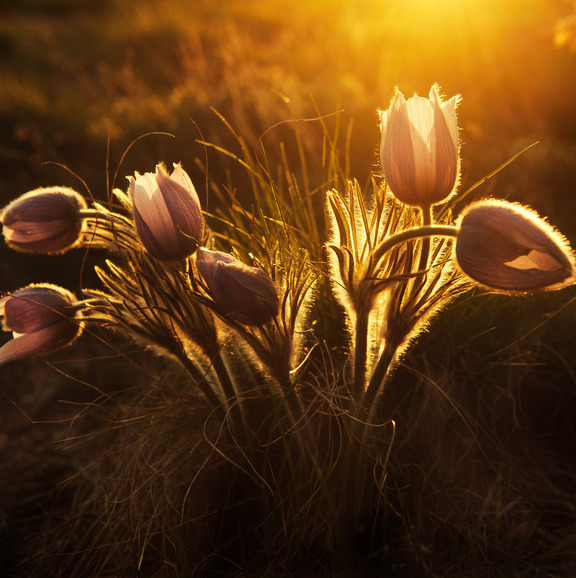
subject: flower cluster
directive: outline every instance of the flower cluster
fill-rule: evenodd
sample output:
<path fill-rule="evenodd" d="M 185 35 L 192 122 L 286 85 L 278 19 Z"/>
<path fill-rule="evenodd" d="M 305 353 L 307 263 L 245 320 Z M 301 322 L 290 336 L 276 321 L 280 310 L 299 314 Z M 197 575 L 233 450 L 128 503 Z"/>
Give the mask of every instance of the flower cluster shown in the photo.
<path fill-rule="evenodd" d="M 214 313 L 244 325 L 262 326 L 272 321 L 279 312 L 278 289 L 267 272 L 256 267 L 249 266 L 227 253 L 209 250 L 201 246 L 205 241 L 205 223 L 199 199 L 190 177 L 178 163 L 170 175 L 162 165 L 158 165 L 154 173 L 137 174 L 129 179 L 128 194 L 116 190 L 119 198 L 131 213 L 131 220 L 97 205 L 89 210 L 83 197 L 73 190 L 60 187 L 40 189 L 27 193 L 10 203 L 0 215 L 5 240 L 9 246 L 23 251 L 48 254 L 60 253 L 77 246 L 103 246 L 113 251 L 126 252 L 134 259 L 142 250 L 154 260 L 169 267 L 171 262 L 183 262 L 199 273 L 197 279 L 192 272 L 192 287 L 186 287 L 193 301 L 194 288 L 201 282 L 209 307 Z M 84 310 L 88 318 L 102 305 L 102 294 L 95 302 L 88 290 L 84 301 L 76 302 L 71 293 L 61 288 L 43 285 L 18 290 L 0 301 L 5 321 L 4 329 L 14 332 L 15 339 L 1 348 L 0 364 L 22 357 L 56 350 L 72 342 L 79 333 L 80 321 L 71 322 Z M 72 304 L 76 305 L 73 314 L 66 313 Z"/>
<path fill-rule="evenodd" d="M 489 288 L 515 292 L 558 289 L 574 282 L 575 263 L 573 254 L 567 242 L 530 209 L 501 201 L 489 200 L 472 204 L 463 212 L 456 237 L 455 252 L 456 260 L 462 271 L 473 280 Z M 388 110 L 381 112 L 381 159 L 383 172 L 388 185 L 396 198 L 406 204 L 425 208 L 445 201 L 456 191 L 460 177 L 459 143 L 456 110 L 458 96 L 445 101 L 440 97 L 438 86 L 433 86 L 428 99 L 416 96 L 406 100 L 401 92 L 397 92 Z"/>
<path fill-rule="evenodd" d="M 259 192 L 250 211 L 234 205 L 228 213 L 205 214 L 192 180 L 179 163 L 170 171 L 161 163 L 151 172 L 129 176 L 127 190 L 113 190 L 118 203 L 113 210 L 64 187 L 39 188 L 14 200 L 0 214 L 6 245 L 20 251 L 51 254 L 77 248 L 107 250 L 106 263 L 95 268 L 101 286 L 82 289 L 80 296 L 50 284 L 32 285 L 0 297 L 2 326 L 13 338 L 0 347 L 0 366 L 25 357 L 54 352 L 71 344 L 90 323 L 130 335 L 130 343 L 153 349 L 179 364 L 186 390 L 180 399 L 192 400 L 218 427 L 203 427 L 200 439 L 211 447 L 206 453 L 234 466 L 266 488 L 260 495 L 270 496 L 285 523 L 293 506 L 300 522 L 316 499 L 342 519 L 334 528 L 362 518 L 352 511 L 369 491 L 374 480 L 379 505 L 383 487 L 375 476 L 383 461 L 370 463 L 390 421 L 379 402 L 397 364 L 414 339 L 451 300 L 476 286 L 511 294 L 560 289 L 576 282 L 576 258 L 567 240 L 531 210 L 517 204 L 491 199 L 477 200 L 453 215 L 464 195 L 460 193 L 460 143 L 456 112 L 460 97 L 444 98 L 435 85 L 427 97 L 406 98 L 397 90 L 388 109 L 380 113 L 382 175 L 375 175 L 371 189 L 363 192 L 355 179 L 344 182 L 344 189 L 325 192 L 328 237 L 324 243 L 297 220 L 296 204 L 285 203 L 263 168 L 242 160 Z M 318 326 L 331 327 L 335 310 L 344 317 L 336 321 L 345 333 L 345 355 L 331 355 L 326 336 L 316 334 Z M 279 535 L 297 536 L 305 525 L 322 534 L 327 516 L 321 512 L 322 522 L 283 528 Z M 188 505 L 166 501 L 165 507 L 179 516 L 174 528 L 183 527 Z M 276 492 L 281 477 L 289 478 L 289 500 Z M 192 496 L 192 483 L 188 477 L 173 484 Z M 338 308 L 324 297 L 329 290 L 342 307 Z M 317 543 L 319 535 L 301 538 L 303 544 Z M 334 549 L 335 536 L 321 536 Z M 181 459 L 195 463 L 184 450 Z M 156 526 L 145 537 L 159 534 Z M 226 231 L 213 229 L 214 221 Z"/>
<path fill-rule="evenodd" d="M 195 185 L 179 163 L 170 172 L 160 163 L 154 171 L 129 177 L 128 192 L 114 191 L 128 214 L 113 212 L 96 203 L 91 209 L 79 193 L 64 187 L 37 188 L 13 201 L 0 214 L 4 237 L 10 248 L 37 253 L 61 253 L 75 247 L 102 247 L 122 256 L 123 268 L 110 262 L 108 271 L 97 269 L 106 290 L 87 290 L 77 303 L 66 290 L 42 285 L 15 292 L 1 301 L 5 328 L 18 336 L 2 348 L 1 363 L 27 355 L 53 350 L 74 341 L 83 322 L 104 320 L 125 326 L 139 337 L 169 351 L 189 365 L 188 343 L 194 343 L 207 357 L 210 368 L 226 331 L 238 331 L 276 378 L 286 382 L 295 358 L 293 347 L 296 326 L 302 322 L 301 307 L 308 297 L 309 280 L 294 284 L 286 266 L 271 259 L 267 269 L 227 252 L 213 249 L 214 236 L 207 226 Z M 430 316 L 456 295 L 476 284 L 509 293 L 558 289 L 574 282 L 575 260 L 569 243 L 532 211 L 514 204 L 489 199 L 471 204 L 456 221 L 450 215 L 460 180 L 460 146 L 456 112 L 459 96 L 444 100 L 437 85 L 432 87 L 428 98 L 415 96 L 407 99 L 398 90 L 387 110 L 380 112 L 381 141 L 380 154 L 384 183 L 371 206 L 364 205 L 364 196 L 352 181 L 346 193 L 332 191 L 327 194 L 327 213 L 330 221 L 329 270 L 334 290 L 354 324 L 354 398 L 369 400 L 379 389 L 395 358 Z M 236 389 L 224 377 L 226 396 L 236 395 Z M 253 333 L 273 323 L 276 332 Z M 141 314 L 146 310 L 152 311 L 150 318 Z M 272 280 L 281 271 L 285 271 L 279 280 Z M 207 394 L 214 401 L 220 396 Z"/>

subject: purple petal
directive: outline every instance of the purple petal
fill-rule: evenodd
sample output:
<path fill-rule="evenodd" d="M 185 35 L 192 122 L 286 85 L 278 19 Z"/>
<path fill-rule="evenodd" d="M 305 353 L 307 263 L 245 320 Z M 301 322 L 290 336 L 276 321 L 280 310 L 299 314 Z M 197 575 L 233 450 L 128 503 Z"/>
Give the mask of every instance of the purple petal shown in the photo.
<path fill-rule="evenodd" d="M 80 333 L 81 327 L 68 320 L 34 332 L 18 336 L 0 347 L 0 365 L 4 364 L 10 361 L 34 355 L 55 351 L 72 342 L 76 336 Z"/>

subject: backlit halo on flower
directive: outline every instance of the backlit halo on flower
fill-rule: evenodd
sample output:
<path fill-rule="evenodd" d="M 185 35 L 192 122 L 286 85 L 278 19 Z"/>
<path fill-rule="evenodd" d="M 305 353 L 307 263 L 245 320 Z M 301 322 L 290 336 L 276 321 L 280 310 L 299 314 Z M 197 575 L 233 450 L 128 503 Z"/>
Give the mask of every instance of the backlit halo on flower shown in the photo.
<path fill-rule="evenodd" d="M 455 248 L 457 263 L 465 274 L 482 285 L 495 289 L 514 292 L 549 290 L 559 289 L 575 282 L 575 255 L 564 238 L 534 212 L 523 206 L 499 200 L 488 200 L 472 204 L 461 214 Z"/>
<path fill-rule="evenodd" d="M 440 97 L 439 88 L 436 84 L 430 89 L 429 98 L 415 96 L 406 100 L 401 92 L 397 91 L 388 110 L 380 111 L 381 143 L 380 153 L 382 168 L 387 184 L 398 199 L 408 205 L 429 206 L 445 200 L 455 189 L 458 183 L 460 171 L 458 129 L 456 115 L 456 108 L 459 97 L 455 96 L 445 101 Z"/>
<path fill-rule="evenodd" d="M 204 231 L 204 222 L 198 196 L 191 180 L 180 164 L 176 164 L 170 176 L 162 165 L 158 164 L 155 173 L 136 174 L 136 177 L 130 177 L 129 193 L 133 204 L 133 213 L 136 229 L 142 243 L 148 252 L 157 259 L 164 261 L 175 261 L 187 258 L 194 253 L 202 239 Z"/>
<path fill-rule="evenodd" d="M 13 332 L 14 338 L 0 348 L 0 365 L 24 357 L 56 351 L 72 343 L 81 332 L 82 324 L 77 320 L 75 315 L 77 300 L 72 293 L 60 287 L 48 284 L 37 284 L 18 290 L 0 300 L 0 316 L 2 320 L 2 326 L 4 330 Z"/>
<path fill-rule="evenodd" d="M 276 288 L 272 280 L 266 272 L 255 267 L 250 267 L 226 253 L 201 249 L 197 251 L 196 260 L 197 269 L 204 280 L 213 298 L 224 314 L 242 323 L 249 325 L 263 325 L 272 319 L 279 311 L 279 300 Z"/>
<path fill-rule="evenodd" d="M 86 203 L 83 197 L 72 189 L 61 187 L 49 187 L 36 189 L 21 196 L 10 203 L 0 214 L 0 221 L 3 227 L 2 231 L 8 245 L 12 248 L 26 252 L 39 253 L 61 253 L 73 247 L 80 238 L 83 220 L 80 212 L 86 208 Z"/>

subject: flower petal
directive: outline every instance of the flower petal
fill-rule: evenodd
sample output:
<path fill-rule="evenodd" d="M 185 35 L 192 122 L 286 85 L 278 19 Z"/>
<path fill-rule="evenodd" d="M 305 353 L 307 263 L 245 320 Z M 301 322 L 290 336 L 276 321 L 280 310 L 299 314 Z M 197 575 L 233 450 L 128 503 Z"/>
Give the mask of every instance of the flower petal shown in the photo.
<path fill-rule="evenodd" d="M 385 131 L 382 136 L 381 147 L 381 156 L 385 177 L 392 191 L 401 190 L 413 190 L 415 186 L 414 153 L 411 136 L 411 128 L 406 101 L 402 93 L 397 92 L 387 113 Z"/>
<path fill-rule="evenodd" d="M 262 325 L 268 322 L 279 312 L 279 300 L 275 285 L 267 273 L 259 269 L 247 265 L 228 254 L 216 251 L 210 251 L 202 248 L 197 252 L 196 259 L 197 268 L 214 300 L 218 305 L 222 313 L 242 323 L 250 325 Z"/>
<path fill-rule="evenodd" d="M 536 214 L 524 207 L 503 201 L 480 201 L 469 206 L 460 218 L 460 226 L 455 247 L 457 261 L 462 271 L 472 279 L 490 288 L 508 291 L 534 291 L 559 289 L 575 281 L 575 259 L 572 251 L 564 239 Z"/>
<path fill-rule="evenodd" d="M 59 349 L 73 341 L 81 331 L 81 327 L 68 320 L 64 320 L 59 323 L 34 332 L 18 336 L 4 344 L 0 349 L 0 366 L 10 361 L 33 355 L 52 352 Z"/>
<path fill-rule="evenodd" d="M 82 197 L 73 190 L 62 187 L 50 187 L 37 189 L 23 195 L 10 203 L 2 212 L 0 217 L 3 227 L 3 233 L 7 243 L 12 248 L 29 252 L 48 253 L 60 253 L 73 247 L 79 239 L 83 224 L 81 211 L 86 208 L 86 203 Z"/>
<path fill-rule="evenodd" d="M 388 185 L 396 197 L 406 204 L 423 206 L 436 204 L 446 199 L 454 190 L 459 179 L 460 171 L 458 137 L 455 109 L 458 99 L 455 97 L 444 103 L 439 94 L 439 89 L 435 84 L 430 91 L 429 98 L 415 96 L 406 100 L 401 93 L 397 92 L 388 110 L 380 113 L 382 134 L 381 145 L 381 160 L 383 172 Z"/>
<path fill-rule="evenodd" d="M 169 177 L 162 171 L 157 172 L 156 179 L 177 232 L 179 241 L 186 245 L 184 237 L 188 238 L 190 247 L 194 248 L 194 241 L 200 242 L 203 235 L 203 218 L 198 197 L 191 181 L 180 167 L 174 170 L 179 180 Z"/>
<path fill-rule="evenodd" d="M 155 173 L 147 173 L 130 179 L 129 194 L 132 200 L 133 217 L 140 240 L 149 253 L 160 260 L 173 261 L 185 259 L 194 253 L 204 234 L 204 222 L 198 197 L 189 177 L 178 164 L 173 172 L 174 178 L 168 175 L 163 165 L 158 164 Z"/>
<path fill-rule="evenodd" d="M 136 178 L 131 177 L 131 195 L 135 209 L 138 213 L 140 217 L 152 231 L 162 231 L 165 236 L 174 236 L 174 229 L 171 217 L 163 197 L 157 184 L 155 176 L 151 173 L 147 173 Z"/>

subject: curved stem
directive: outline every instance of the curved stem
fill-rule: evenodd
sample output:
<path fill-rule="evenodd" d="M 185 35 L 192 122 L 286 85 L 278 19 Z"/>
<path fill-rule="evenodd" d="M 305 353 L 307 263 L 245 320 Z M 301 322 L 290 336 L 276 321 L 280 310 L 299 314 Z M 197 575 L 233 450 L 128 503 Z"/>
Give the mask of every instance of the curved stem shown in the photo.
<path fill-rule="evenodd" d="M 139 243 L 137 234 L 129 219 L 119 214 L 108 211 L 104 209 L 86 209 L 79 212 L 80 216 L 84 219 L 85 225 L 83 233 L 86 237 L 87 241 L 87 246 L 94 247 L 94 238 L 98 238 L 98 242 L 105 248 L 112 250 L 121 247 L 128 249 L 133 249 L 132 243 Z"/>
<path fill-rule="evenodd" d="M 385 253 L 393 248 L 397 245 L 401 244 L 407 241 L 419 238 L 437 236 L 456 237 L 458 230 L 457 226 L 445 225 L 427 225 L 401 231 L 387 238 L 376 247 L 372 255 L 375 264 L 383 257 Z"/>
<path fill-rule="evenodd" d="M 84 209 L 79 211 L 79 214 L 81 217 L 86 219 L 91 218 L 98 220 L 105 220 L 119 225 L 126 226 L 130 226 L 130 220 L 122 215 L 110 211 L 95 209 Z"/>
<path fill-rule="evenodd" d="M 304 459 L 314 457 L 316 453 L 316 445 L 314 442 L 314 433 L 295 386 L 288 374 L 285 378 L 279 381 L 282 394 L 283 407 L 289 420 L 290 428 L 293 432 L 300 452 L 300 459 Z M 276 412 L 280 408 L 276 406 Z"/>

